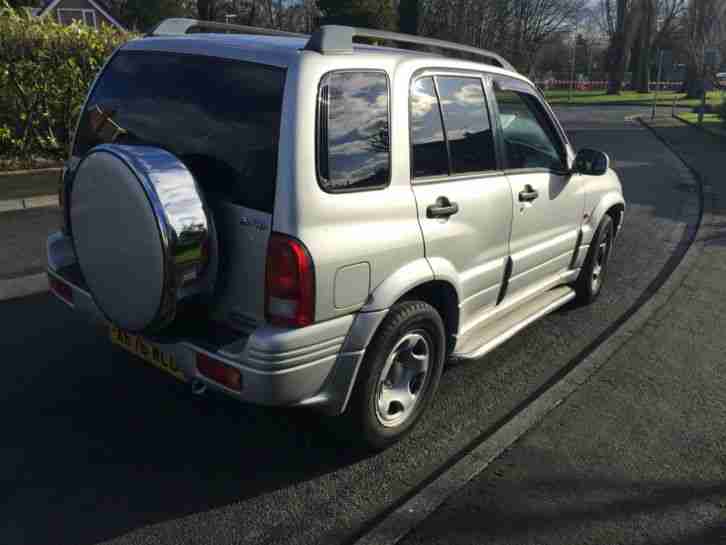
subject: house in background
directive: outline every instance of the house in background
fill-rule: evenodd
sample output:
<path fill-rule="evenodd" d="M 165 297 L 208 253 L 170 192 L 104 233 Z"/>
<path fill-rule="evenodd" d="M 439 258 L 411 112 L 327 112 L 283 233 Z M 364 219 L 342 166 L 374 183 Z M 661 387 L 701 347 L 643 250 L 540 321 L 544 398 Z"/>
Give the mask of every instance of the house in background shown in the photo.
<path fill-rule="evenodd" d="M 52 17 L 62 24 L 70 24 L 75 21 L 80 21 L 95 28 L 99 28 L 103 24 L 114 26 L 121 30 L 126 30 L 124 26 L 115 18 L 111 14 L 107 6 L 105 6 L 101 0 L 46 0 L 45 4 L 39 8 L 33 8 L 31 12 L 33 16 L 40 17 Z"/>

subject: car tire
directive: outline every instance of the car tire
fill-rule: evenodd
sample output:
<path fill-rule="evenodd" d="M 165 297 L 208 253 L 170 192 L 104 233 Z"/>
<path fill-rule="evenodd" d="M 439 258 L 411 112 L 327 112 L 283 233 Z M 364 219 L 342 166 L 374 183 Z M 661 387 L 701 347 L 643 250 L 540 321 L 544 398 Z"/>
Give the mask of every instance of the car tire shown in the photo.
<path fill-rule="evenodd" d="M 601 292 L 605 279 L 609 262 L 612 252 L 615 232 L 614 223 L 610 215 L 605 215 L 601 221 L 594 236 L 582 268 L 574 286 L 578 302 L 582 304 L 589 304 L 595 301 Z"/>
<path fill-rule="evenodd" d="M 431 305 L 420 301 L 404 301 L 395 305 L 384 320 L 367 349 L 344 417 L 345 435 L 355 443 L 367 450 L 378 451 L 388 448 L 402 438 L 412 429 L 434 397 L 442 372 L 445 356 L 445 331 L 441 316 Z"/>

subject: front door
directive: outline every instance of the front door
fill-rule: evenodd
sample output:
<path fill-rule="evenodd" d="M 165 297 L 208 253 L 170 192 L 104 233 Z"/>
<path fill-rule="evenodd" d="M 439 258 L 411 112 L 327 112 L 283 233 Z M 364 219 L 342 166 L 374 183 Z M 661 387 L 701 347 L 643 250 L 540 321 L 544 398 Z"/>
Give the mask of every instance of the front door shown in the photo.
<path fill-rule="evenodd" d="M 424 236 L 426 256 L 437 278 L 447 279 L 458 286 L 460 301 L 460 323 L 462 327 L 479 312 L 497 303 L 506 267 L 512 215 L 512 196 L 509 182 L 497 163 L 493 134 L 481 77 L 477 75 L 436 74 L 419 76 L 412 84 L 410 101 L 411 137 L 411 174 L 421 228 Z"/>
<path fill-rule="evenodd" d="M 497 108 L 497 117 L 506 157 L 506 174 L 511 186 L 513 209 L 513 216 L 510 249 L 512 264 L 511 274 L 506 291 L 508 297 L 527 289 L 548 284 L 570 268 L 577 243 L 584 210 L 584 190 L 582 178 L 568 173 L 567 145 L 537 92 L 523 81 L 496 75 L 493 79 Z"/>

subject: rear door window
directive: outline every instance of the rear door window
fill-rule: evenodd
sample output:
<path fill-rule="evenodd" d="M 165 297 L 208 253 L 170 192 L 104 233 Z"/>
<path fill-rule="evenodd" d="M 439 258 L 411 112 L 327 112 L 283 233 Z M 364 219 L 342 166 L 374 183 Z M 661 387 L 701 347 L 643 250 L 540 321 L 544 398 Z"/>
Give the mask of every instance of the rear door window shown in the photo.
<path fill-rule="evenodd" d="M 327 74 L 321 81 L 318 102 L 318 177 L 321 188 L 328 192 L 358 191 L 382 188 L 388 185 L 390 176 L 389 91 L 386 73 L 369 71 L 337 71 Z"/>
<path fill-rule="evenodd" d="M 459 174 L 497 170 L 493 135 L 485 100 L 481 78 L 438 76 L 436 78 L 451 159 L 452 174 Z"/>
<path fill-rule="evenodd" d="M 168 150 L 184 162 L 208 195 L 268 213 L 273 211 L 279 135 L 285 76 L 285 70 L 275 67 L 205 56 L 152 52 L 121 51 L 109 64 L 92 93 L 82 117 L 75 144 L 74 155 L 81 157 L 97 144 L 106 143 L 155 146 Z"/>
<path fill-rule="evenodd" d="M 433 77 L 424 77 L 415 81 L 411 89 L 410 106 L 412 159 L 412 174 L 413 178 L 442 175 L 448 175 L 449 171 L 448 155 L 438 98 L 436 92 Z"/>

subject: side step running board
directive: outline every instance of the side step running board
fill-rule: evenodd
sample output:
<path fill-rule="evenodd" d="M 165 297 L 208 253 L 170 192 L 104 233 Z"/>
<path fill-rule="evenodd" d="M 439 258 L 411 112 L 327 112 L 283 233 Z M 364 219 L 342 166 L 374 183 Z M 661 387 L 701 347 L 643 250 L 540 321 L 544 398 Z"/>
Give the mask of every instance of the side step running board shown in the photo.
<path fill-rule="evenodd" d="M 464 343 L 461 351 L 452 354 L 451 358 L 455 360 L 470 360 L 479 358 L 505 342 L 532 323 L 559 308 L 575 298 L 575 293 L 572 288 L 564 286 L 556 288 L 545 293 L 528 303 L 497 319 L 492 323 L 484 323 L 466 336 L 471 340 Z"/>

